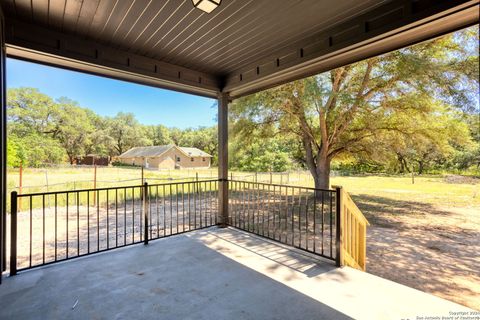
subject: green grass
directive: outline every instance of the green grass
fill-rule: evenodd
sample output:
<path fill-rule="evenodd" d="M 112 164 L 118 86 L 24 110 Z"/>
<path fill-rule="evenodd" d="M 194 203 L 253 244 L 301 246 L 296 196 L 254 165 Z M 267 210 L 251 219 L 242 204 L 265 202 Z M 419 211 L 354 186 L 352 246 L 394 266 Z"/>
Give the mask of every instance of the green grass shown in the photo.
<path fill-rule="evenodd" d="M 413 204 L 418 203 L 441 207 L 467 207 L 480 205 L 480 184 L 472 184 L 472 180 L 464 179 L 458 179 L 450 184 L 444 176 L 415 177 L 414 185 L 410 176 L 357 176 L 345 177 L 331 177 L 331 185 L 341 185 L 357 199 L 367 203 L 374 202 L 383 203 L 389 205 Z M 94 169 L 90 167 L 60 167 L 56 168 L 35 169 L 31 168 L 24 169 L 23 176 L 23 193 L 88 189 L 93 188 Z M 97 188 L 139 185 L 141 184 L 141 168 L 123 167 L 97 167 Z M 233 179 L 302 186 L 313 187 L 313 180 L 308 172 L 272 173 L 261 173 L 237 172 L 231 171 L 230 175 Z M 150 184 L 165 183 L 179 181 L 193 181 L 198 176 L 199 180 L 217 179 L 217 168 L 208 169 L 170 170 L 156 171 L 144 170 L 144 176 Z M 9 169 L 8 174 L 8 185 L 9 191 L 18 190 L 19 178 L 18 169 Z"/>
<path fill-rule="evenodd" d="M 402 201 L 417 202 L 441 206 L 459 207 L 480 205 L 480 184 L 456 183 L 447 183 L 444 177 L 415 177 L 415 182 L 413 185 L 410 177 L 390 177 L 366 176 L 364 177 L 336 177 L 332 178 L 332 184 L 343 185 L 352 195 L 367 195 L 386 198 L 398 201 Z"/>
<path fill-rule="evenodd" d="M 56 168 L 45 168 L 41 169 L 29 168 L 23 170 L 22 193 L 35 193 L 39 192 L 90 189 L 94 187 L 94 169 L 91 167 L 60 167 Z M 142 184 L 142 172 L 141 168 L 133 167 L 97 167 L 96 187 L 101 188 L 123 186 L 136 186 Z M 144 170 L 144 178 L 151 184 L 164 183 L 176 181 L 192 181 L 196 178 L 197 174 L 200 180 L 216 179 L 217 175 L 217 169 L 200 169 L 198 170 L 170 170 L 158 171 Z M 14 190 L 19 191 L 19 169 L 9 169 L 7 176 L 8 191 L 10 192 Z"/>
<path fill-rule="evenodd" d="M 58 167 L 56 168 L 28 168 L 23 170 L 22 187 L 21 193 L 26 194 L 59 191 L 67 191 L 89 189 L 94 189 L 94 167 Z M 140 186 L 142 182 L 142 168 L 134 167 L 97 167 L 97 175 L 96 188 L 104 188 L 134 186 Z M 158 171 L 144 170 L 144 177 L 150 185 L 175 182 L 194 181 L 198 175 L 198 180 L 206 180 L 217 179 L 217 169 L 200 169 L 198 170 L 172 170 Z M 15 191 L 19 192 L 19 169 L 9 169 L 7 176 L 8 192 Z M 134 197 L 136 201 L 140 201 L 140 188 L 136 187 L 134 192 L 132 188 L 127 189 L 125 194 L 122 188 L 118 192 L 119 201 L 123 201 L 124 197 L 128 200 Z M 173 185 L 172 192 L 169 187 L 164 189 L 160 186 L 159 195 L 166 196 L 188 192 L 188 185 L 184 185 L 184 190 L 180 186 Z M 216 191 L 216 185 L 212 183 L 201 183 L 195 187 L 201 192 Z M 106 191 L 100 191 L 98 195 L 94 195 L 94 192 L 90 192 L 90 205 L 94 198 L 98 198 L 101 205 L 106 204 Z M 32 209 L 41 208 L 43 200 L 41 196 L 34 196 L 32 200 Z M 62 193 L 57 196 L 57 206 L 64 206 L 66 202 L 66 194 Z M 79 197 L 79 203 L 83 204 L 87 203 L 87 192 L 80 192 Z M 54 205 L 55 197 L 51 195 L 44 198 L 47 206 Z M 29 209 L 29 199 L 23 197 L 21 206 L 23 210 Z M 76 204 L 76 194 L 69 194 L 69 205 Z M 115 193 L 113 189 L 109 193 L 109 202 L 114 201 Z M 150 191 L 152 198 L 156 195 L 157 189 L 152 187 Z M 6 208 L 10 208 L 10 197 L 8 197 Z M 190 183 L 191 193 L 195 186 Z"/>
<path fill-rule="evenodd" d="M 435 176 L 415 176 L 413 185 L 411 176 L 391 176 L 367 175 L 365 176 L 335 176 L 331 178 L 331 185 L 336 185 L 344 187 L 348 192 L 355 196 L 360 196 L 360 195 L 391 199 L 397 201 L 402 201 L 417 202 L 441 206 L 461 207 L 468 206 L 476 206 L 480 205 L 480 179 L 464 178 L 457 179 L 454 183 L 448 181 L 445 176 L 441 175 Z M 294 172 L 287 174 L 272 174 L 272 182 L 293 185 L 310 187 L 314 186 L 313 180 L 307 172 Z M 263 174 L 257 174 L 257 181 L 266 182 L 270 182 L 270 175 L 267 173 Z M 255 173 L 234 173 L 234 179 L 236 174 L 246 176 L 249 181 L 255 181 Z"/>

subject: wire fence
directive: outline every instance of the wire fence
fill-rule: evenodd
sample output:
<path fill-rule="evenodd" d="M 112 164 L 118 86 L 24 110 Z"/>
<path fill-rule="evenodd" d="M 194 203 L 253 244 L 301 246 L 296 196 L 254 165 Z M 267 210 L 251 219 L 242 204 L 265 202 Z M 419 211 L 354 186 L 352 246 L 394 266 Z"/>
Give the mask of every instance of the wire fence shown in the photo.
<path fill-rule="evenodd" d="M 150 182 L 154 183 L 182 181 L 192 181 L 196 179 L 218 179 L 217 168 L 172 170 L 122 166 L 118 167 L 75 165 L 77 166 L 63 165 L 57 165 L 38 168 L 9 169 L 8 176 L 8 185 L 9 191 L 16 191 L 22 193 L 76 190 L 80 189 L 106 187 L 126 184 Z M 248 172 L 230 171 L 229 179 L 239 179 L 244 181 L 287 184 L 311 180 L 311 176 L 308 171 L 297 170 L 286 172 Z"/>
<path fill-rule="evenodd" d="M 218 179 L 218 168 L 160 169 L 145 168 L 137 166 L 99 166 L 77 165 L 49 165 L 41 168 L 10 168 L 7 175 L 8 185 L 8 193 L 17 190 L 18 194 L 52 192 L 117 187 L 122 187 L 132 185 L 140 185 L 146 182 L 152 184 L 174 182 L 188 182 L 211 179 Z M 312 178 L 308 171 L 299 170 L 287 172 L 252 172 L 230 171 L 229 176 L 231 180 L 239 180 L 253 182 L 273 183 L 303 186 L 312 185 Z M 22 210 L 22 199 L 18 207 Z"/>
<path fill-rule="evenodd" d="M 158 170 L 139 167 L 127 167 L 77 166 L 58 165 L 60 166 L 50 166 L 42 168 L 28 168 L 10 169 L 8 173 L 8 187 L 9 191 L 16 191 L 20 193 L 44 192 L 55 191 L 68 191 L 89 188 L 95 188 L 117 186 L 122 186 L 126 184 L 141 184 L 145 182 L 159 182 L 192 181 L 196 179 L 217 179 L 217 171 L 212 169 L 189 170 Z"/>
<path fill-rule="evenodd" d="M 313 179 L 309 171 L 305 170 L 294 170 L 296 171 L 274 172 L 230 172 L 229 177 L 230 180 L 240 180 L 245 181 L 252 182 L 288 185 L 305 186 L 312 186 Z M 333 177 L 336 174 L 332 174 Z"/>

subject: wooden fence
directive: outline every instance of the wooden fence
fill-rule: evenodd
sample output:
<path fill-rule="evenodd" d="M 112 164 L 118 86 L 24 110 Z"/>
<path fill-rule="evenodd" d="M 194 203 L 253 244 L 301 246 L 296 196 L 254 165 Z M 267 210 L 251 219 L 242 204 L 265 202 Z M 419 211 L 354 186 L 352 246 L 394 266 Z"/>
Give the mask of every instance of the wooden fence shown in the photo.
<path fill-rule="evenodd" d="M 338 188 L 340 196 L 340 264 L 348 266 L 365 271 L 366 269 L 366 230 L 369 223 L 352 199 L 347 191 L 342 188 Z"/>

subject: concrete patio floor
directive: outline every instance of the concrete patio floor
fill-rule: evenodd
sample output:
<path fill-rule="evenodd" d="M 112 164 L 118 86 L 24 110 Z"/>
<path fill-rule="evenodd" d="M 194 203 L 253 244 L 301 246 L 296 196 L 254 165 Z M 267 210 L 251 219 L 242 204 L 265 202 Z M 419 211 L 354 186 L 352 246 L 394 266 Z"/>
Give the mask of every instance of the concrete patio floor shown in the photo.
<path fill-rule="evenodd" d="M 140 245 L 107 252 L 24 272 L 15 277 L 5 278 L 0 288 L 0 319 L 350 319 L 414 319 L 418 316 L 448 316 L 453 312 L 474 312 L 465 307 L 372 275 L 349 268 L 335 268 L 332 262 L 315 258 L 300 251 L 231 228 L 221 229 L 215 227 L 150 242 L 148 246 Z"/>

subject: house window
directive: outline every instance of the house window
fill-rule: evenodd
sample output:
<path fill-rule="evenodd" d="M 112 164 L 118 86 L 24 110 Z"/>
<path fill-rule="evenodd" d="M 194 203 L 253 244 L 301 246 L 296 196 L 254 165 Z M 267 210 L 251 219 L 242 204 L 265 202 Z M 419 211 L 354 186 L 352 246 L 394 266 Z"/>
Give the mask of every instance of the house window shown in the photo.
<path fill-rule="evenodd" d="M 206 158 L 202 158 L 202 161 L 205 162 L 206 160 Z"/>
<path fill-rule="evenodd" d="M 177 156 L 176 159 L 177 162 L 180 162 L 181 160 L 179 156 Z"/>
<path fill-rule="evenodd" d="M 191 159 L 191 162 L 195 161 L 194 160 L 193 156 Z"/>

